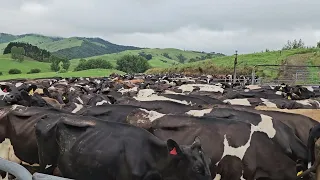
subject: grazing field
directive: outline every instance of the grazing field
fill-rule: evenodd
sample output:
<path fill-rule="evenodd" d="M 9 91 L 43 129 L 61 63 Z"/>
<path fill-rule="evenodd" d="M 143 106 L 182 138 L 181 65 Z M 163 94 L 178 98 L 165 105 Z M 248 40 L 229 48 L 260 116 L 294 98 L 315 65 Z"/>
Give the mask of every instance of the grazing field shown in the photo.
<path fill-rule="evenodd" d="M 189 63 L 187 62 L 192 58 L 200 58 L 206 55 L 205 53 L 177 50 L 179 49 L 166 48 L 168 49 L 153 49 L 129 50 L 118 53 L 107 54 L 99 56 L 94 56 L 84 59 L 103 59 L 109 61 L 116 69 L 116 61 L 124 55 L 138 55 L 143 52 L 152 55 L 152 59 L 148 61 L 152 68 L 145 72 L 150 74 L 170 72 L 171 73 L 200 74 L 224 74 L 233 72 L 233 68 L 234 56 L 227 56 L 217 57 L 210 59 Z M 254 65 L 263 64 L 271 64 L 306 65 L 320 65 L 320 53 L 318 48 L 312 48 L 308 49 L 298 49 L 282 51 L 277 51 L 238 55 L 238 66 L 237 70 L 238 74 L 251 74 Z M 21 75 L 8 76 L 8 69 L 16 68 L 21 70 L 24 75 L 33 68 L 37 68 L 41 69 L 41 73 L 49 72 L 52 73 L 50 69 L 50 63 L 44 63 L 35 61 L 27 57 L 24 62 L 20 63 L 12 60 L 10 55 L 0 55 L 0 70 L 3 74 L 2 80 L 3 79 L 23 76 Z M 280 69 L 265 67 L 258 67 L 256 70 L 257 75 L 273 79 L 278 78 L 281 74 L 279 73 Z M 320 81 L 318 73 L 320 68 L 314 67 L 304 69 L 310 73 L 308 79 L 311 83 L 315 82 L 316 83 Z M 78 64 L 80 59 L 70 59 L 71 65 L 69 71 L 73 71 Z M 187 60 L 185 64 L 180 63 L 177 56 L 181 53 Z M 171 59 L 163 55 L 167 54 Z M 36 77 L 38 75 L 27 75 Z"/>
<path fill-rule="evenodd" d="M 121 74 L 125 74 L 122 72 L 117 70 L 111 69 L 90 69 L 92 70 L 88 70 L 73 72 L 61 73 L 55 72 L 51 72 L 32 74 L 26 74 L 6 75 L 0 76 L 0 80 L 18 79 L 22 78 L 31 79 L 41 78 L 52 77 L 101 77 L 108 76 L 113 73 Z"/>
<path fill-rule="evenodd" d="M 116 61 L 124 55 L 139 55 L 139 53 L 143 52 L 146 54 L 151 54 L 153 59 L 149 60 L 149 64 L 153 67 L 170 67 L 176 64 L 180 64 L 179 60 L 177 56 L 181 53 L 187 59 L 186 63 L 187 62 L 192 58 L 193 58 L 199 57 L 207 55 L 203 53 L 194 52 L 190 51 L 185 51 L 177 49 L 169 48 L 163 49 L 159 49 L 155 48 L 157 49 L 151 49 L 133 50 L 129 50 L 118 53 L 107 54 L 99 56 L 95 56 L 84 59 L 103 59 L 111 62 L 114 66 L 116 65 Z M 71 61 L 71 67 L 74 67 L 73 68 L 78 64 L 80 59 L 74 59 L 72 60 Z M 166 53 L 168 54 L 170 58 L 165 57 L 163 54 L 164 54 Z"/>
<path fill-rule="evenodd" d="M 41 70 L 41 72 L 50 72 L 50 63 L 45 63 L 36 61 L 26 57 L 25 56 L 25 60 L 21 63 L 18 62 L 11 59 L 11 55 L 9 54 L 5 54 L 7 55 L 0 55 L 0 72 L 4 73 L 2 74 L 4 75 L 8 75 L 8 71 L 11 69 L 16 68 L 22 71 L 22 74 L 26 74 L 28 72 L 32 69 L 37 68 Z M 22 76 L 21 74 L 20 76 Z"/>
<path fill-rule="evenodd" d="M 238 55 L 238 73 L 250 74 L 252 69 L 254 65 L 263 64 L 276 64 L 281 65 L 288 61 L 295 62 L 299 62 L 301 58 L 305 58 L 307 56 L 300 56 L 303 54 L 309 54 L 307 60 L 311 60 L 315 65 L 319 59 L 312 60 L 313 59 L 318 56 L 317 53 L 320 50 L 316 48 L 312 48 L 308 49 L 299 49 L 279 51 L 274 51 L 259 53 L 248 54 Z M 176 72 L 181 72 L 193 74 L 200 74 L 204 73 L 213 74 L 219 74 L 232 73 L 233 69 L 233 65 L 235 56 L 231 56 L 217 57 L 208 60 L 190 63 L 176 65 L 171 67 L 163 68 L 156 68 L 148 70 L 147 73 L 153 73 Z M 259 68 L 258 73 L 275 78 L 278 73 L 277 71 L 273 71 L 267 68 Z M 307 65 L 307 61 L 303 60 L 303 64 Z M 294 61 L 289 60 L 294 58 Z"/>

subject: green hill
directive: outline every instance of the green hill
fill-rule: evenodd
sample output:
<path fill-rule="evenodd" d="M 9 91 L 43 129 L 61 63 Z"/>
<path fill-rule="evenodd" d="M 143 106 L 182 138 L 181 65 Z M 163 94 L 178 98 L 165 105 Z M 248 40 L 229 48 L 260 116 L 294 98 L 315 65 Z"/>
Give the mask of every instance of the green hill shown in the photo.
<path fill-rule="evenodd" d="M 79 58 L 83 58 L 100 55 L 121 52 L 127 50 L 136 50 L 141 48 L 130 46 L 117 45 L 104 40 L 100 38 L 96 38 L 74 37 L 66 38 L 45 36 L 36 34 L 13 35 L 2 33 L 0 33 L 0 53 L 2 53 L 4 49 L 8 44 L 10 42 L 22 42 L 31 44 L 39 47 L 39 48 L 47 50 L 53 53 L 54 55 L 67 57 L 69 59 Z"/>
<path fill-rule="evenodd" d="M 91 57 L 85 59 L 90 59 L 101 58 L 109 61 L 114 65 L 116 65 L 116 60 L 126 54 L 132 54 L 137 55 L 140 53 L 151 54 L 152 58 L 149 62 L 153 68 L 147 71 L 147 73 L 165 73 L 170 72 L 175 73 L 198 74 L 225 74 L 233 72 L 233 68 L 234 56 L 215 57 L 211 59 L 196 62 L 181 64 L 177 56 L 181 54 L 188 60 L 206 55 L 206 53 L 177 50 L 179 49 L 148 49 L 123 51 L 123 52 Z M 310 48 L 308 49 L 298 49 L 281 51 L 276 51 L 238 55 L 238 61 L 237 72 L 240 74 L 245 74 L 250 75 L 253 67 L 256 65 L 270 64 L 269 65 L 279 64 L 296 65 L 315 65 L 320 66 L 320 48 Z M 108 75 L 113 72 L 124 73 L 114 70 L 96 70 L 96 69 L 84 71 L 63 73 L 50 72 L 50 63 L 46 63 L 35 61 L 27 57 L 22 63 L 14 62 L 9 55 L 0 55 L 0 70 L 3 74 L 0 79 L 27 78 L 34 78 L 58 76 L 66 77 L 73 76 L 103 76 Z M 260 76 L 274 79 L 282 76 L 293 75 L 289 73 L 280 73 L 283 71 L 278 67 L 274 68 L 262 67 L 256 67 L 256 73 Z M 319 68 L 315 67 L 307 67 L 298 69 L 309 72 L 312 77 L 308 77 L 308 80 L 316 83 L 320 82 L 319 73 Z M 16 68 L 21 70 L 24 74 L 16 75 L 7 75 L 10 68 Z M 70 72 L 74 69 L 79 62 L 79 59 L 72 59 L 71 61 Z M 25 74 L 33 68 L 37 68 L 41 69 L 41 73 L 37 74 Z M 162 54 L 167 54 L 171 59 L 167 58 Z"/>
<path fill-rule="evenodd" d="M 99 56 L 95 56 L 88 58 L 84 58 L 87 59 L 103 59 L 111 62 L 114 66 L 116 65 L 116 61 L 124 55 L 138 55 L 143 52 L 146 54 L 150 54 L 152 55 L 152 59 L 148 61 L 151 66 L 154 67 L 170 67 L 176 64 L 180 64 L 179 60 L 178 55 L 182 54 L 186 59 L 186 62 L 193 58 L 204 58 L 208 54 L 206 53 L 197 52 L 191 51 L 185 51 L 177 49 L 172 48 L 160 49 L 156 48 L 154 49 L 129 50 L 125 51 L 119 53 L 107 54 Z M 75 59 L 71 60 L 71 67 L 74 68 L 78 64 L 80 59 Z M 221 56 L 221 54 L 212 54 L 213 58 L 215 56 Z M 164 56 L 164 54 L 167 54 L 167 57 Z"/>
<path fill-rule="evenodd" d="M 298 49 L 278 51 L 274 51 L 259 53 L 248 54 L 238 55 L 238 61 L 237 70 L 238 74 L 251 75 L 253 67 L 256 65 L 311 65 L 320 66 L 320 48 L 310 48 L 308 49 Z M 174 66 L 161 68 L 157 68 L 149 69 L 146 73 L 172 73 L 201 74 L 232 74 L 235 55 L 232 56 L 228 56 L 218 57 L 210 59 L 203 61 L 183 64 L 179 64 Z M 286 76 L 279 67 L 256 67 L 256 73 L 261 76 L 272 79 L 278 78 L 282 76 Z M 313 82 L 318 82 L 319 84 L 320 79 L 318 74 L 316 73 L 320 71 L 319 67 L 306 67 L 304 70 L 308 72 L 311 72 L 310 79 L 313 79 Z M 289 71 L 289 76 L 292 77 Z M 299 70 L 302 71 L 301 67 Z"/>

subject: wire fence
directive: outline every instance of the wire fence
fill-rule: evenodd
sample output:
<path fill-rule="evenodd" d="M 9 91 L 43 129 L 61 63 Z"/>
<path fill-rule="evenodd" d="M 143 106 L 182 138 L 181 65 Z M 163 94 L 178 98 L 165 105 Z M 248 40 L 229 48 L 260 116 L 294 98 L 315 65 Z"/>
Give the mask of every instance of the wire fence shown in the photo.
<path fill-rule="evenodd" d="M 253 75 L 257 74 L 261 76 L 260 79 L 259 84 L 262 85 L 268 85 L 279 84 L 283 83 L 291 85 L 319 85 L 320 83 L 320 66 L 303 66 L 283 65 L 256 65 L 253 71 Z"/>

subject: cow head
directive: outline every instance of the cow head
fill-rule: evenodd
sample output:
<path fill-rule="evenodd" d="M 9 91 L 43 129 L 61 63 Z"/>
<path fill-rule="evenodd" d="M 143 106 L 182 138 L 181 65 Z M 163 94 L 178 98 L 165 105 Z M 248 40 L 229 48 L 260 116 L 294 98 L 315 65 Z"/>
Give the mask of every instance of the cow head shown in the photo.
<path fill-rule="evenodd" d="M 167 145 L 169 156 L 173 159 L 173 163 L 175 167 L 174 169 L 180 172 L 175 172 L 172 174 L 178 174 L 176 175 L 180 177 L 175 177 L 179 179 L 202 180 L 207 180 L 212 179 L 209 167 L 210 162 L 209 158 L 207 158 L 203 152 L 201 145 L 200 138 L 196 137 L 194 141 L 191 145 L 181 146 L 178 145 L 174 140 L 170 139 L 167 140 Z"/>
<path fill-rule="evenodd" d="M 15 91 L 10 91 L 4 98 L 5 102 L 8 104 L 18 104 L 18 102 L 22 100 L 21 93 L 20 91 L 14 90 Z"/>

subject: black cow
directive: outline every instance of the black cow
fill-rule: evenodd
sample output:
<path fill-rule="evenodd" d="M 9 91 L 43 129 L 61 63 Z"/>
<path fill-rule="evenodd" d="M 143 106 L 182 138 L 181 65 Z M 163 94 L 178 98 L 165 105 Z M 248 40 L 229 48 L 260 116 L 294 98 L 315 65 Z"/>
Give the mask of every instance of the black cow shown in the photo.
<path fill-rule="evenodd" d="M 238 180 L 242 178 L 249 180 L 260 179 L 271 179 L 276 180 L 293 179 L 296 177 L 295 162 L 283 153 L 282 149 L 269 138 L 266 133 L 260 132 L 253 124 L 237 121 L 225 119 L 208 117 L 203 117 L 199 118 L 195 117 L 178 115 L 166 115 L 152 122 L 152 127 L 148 130 L 161 139 L 173 139 L 179 143 L 187 144 L 193 141 L 192 136 L 198 136 L 202 139 L 204 152 L 211 158 L 211 162 L 210 169 L 212 176 L 218 179 Z"/>
<path fill-rule="evenodd" d="M 260 131 L 264 132 L 276 143 L 282 148 L 285 154 L 286 154 L 294 160 L 301 159 L 305 161 L 307 160 L 306 154 L 306 147 L 298 137 L 296 136 L 294 131 L 281 121 L 275 120 L 270 116 L 265 115 L 261 114 L 244 111 L 237 110 L 228 108 L 214 108 L 210 113 L 203 115 L 206 117 L 217 117 L 225 119 L 245 122 L 253 124 L 259 127 Z"/>
<path fill-rule="evenodd" d="M 37 139 L 40 151 L 40 166 L 44 172 L 47 165 L 52 165 L 51 169 L 57 166 L 61 170 L 62 176 L 75 179 L 103 179 L 144 180 L 179 179 L 196 179 L 207 180 L 212 179 L 208 165 L 208 161 L 203 153 L 199 139 L 196 139 L 190 146 L 180 146 L 174 141 L 169 139 L 165 143 L 145 130 L 137 127 L 126 124 L 96 120 L 91 120 L 90 117 L 66 116 L 62 116 L 60 119 L 52 120 L 45 119 L 37 123 L 36 128 Z"/>

